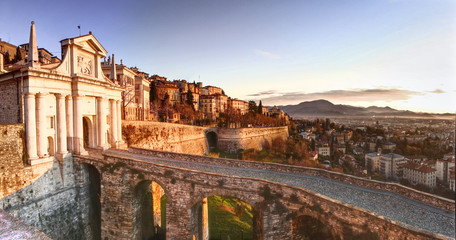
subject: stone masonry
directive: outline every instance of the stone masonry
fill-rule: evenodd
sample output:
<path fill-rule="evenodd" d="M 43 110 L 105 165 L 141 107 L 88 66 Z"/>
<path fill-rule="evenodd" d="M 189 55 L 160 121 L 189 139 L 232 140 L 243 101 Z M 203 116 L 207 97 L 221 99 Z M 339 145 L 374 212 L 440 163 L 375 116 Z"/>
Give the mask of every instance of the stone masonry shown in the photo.
<path fill-rule="evenodd" d="M 235 152 L 241 149 L 251 149 L 262 150 L 266 146 L 271 144 L 273 139 L 278 138 L 286 139 L 288 136 L 288 126 L 282 127 L 275 127 L 253 128 L 237 128 L 233 129 L 221 128 L 217 128 L 216 133 L 218 138 L 217 147 L 222 150 L 228 152 Z"/>
<path fill-rule="evenodd" d="M 43 232 L 53 239 L 89 239 L 90 233 L 87 228 L 87 220 L 84 216 L 88 210 L 86 201 L 89 197 L 85 192 L 89 185 L 88 178 L 81 178 L 81 172 L 74 168 L 72 158 L 65 158 L 61 167 L 57 161 L 30 166 L 26 164 L 24 148 L 24 124 L 11 124 L 9 125 L 0 125 L 0 208 L 26 224 Z"/>
<path fill-rule="evenodd" d="M 204 134 L 204 128 L 195 126 L 169 123 L 136 121 L 123 121 L 122 126 L 124 138 L 130 146 L 134 146 L 144 148 L 156 150 L 199 155 L 203 155 L 207 151 L 207 147 Z"/>

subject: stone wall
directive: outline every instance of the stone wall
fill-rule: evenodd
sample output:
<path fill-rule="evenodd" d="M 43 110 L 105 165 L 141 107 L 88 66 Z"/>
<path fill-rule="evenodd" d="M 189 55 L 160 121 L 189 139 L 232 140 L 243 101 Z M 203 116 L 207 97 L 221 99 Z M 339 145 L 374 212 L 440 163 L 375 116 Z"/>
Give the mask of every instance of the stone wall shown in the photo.
<path fill-rule="evenodd" d="M 88 210 L 84 201 L 87 197 L 84 194 L 84 189 L 88 187 L 88 179 L 80 177 L 78 182 L 75 181 L 75 171 L 73 167 L 73 161 L 72 157 L 64 159 L 63 166 L 59 166 L 58 162 L 39 164 L 32 166 L 25 165 L 23 160 L 24 152 L 23 132 L 24 128 L 23 124 L 13 124 L 11 125 L 0 125 L 0 208 L 24 223 L 43 232 L 53 239 L 86 239 L 87 235 L 86 225 L 84 215 Z"/>
<path fill-rule="evenodd" d="M 177 168 L 121 156 L 111 152 L 104 152 L 104 159 L 96 159 L 88 157 L 75 157 L 77 162 L 90 164 L 95 166 L 103 173 L 101 198 L 103 203 L 102 212 L 102 239 L 136 239 L 132 232 L 134 220 L 132 216 L 133 208 L 132 202 L 135 186 L 146 180 L 158 182 L 163 188 L 168 200 L 166 209 L 167 229 L 167 239 L 190 239 L 197 234 L 192 225 L 192 209 L 205 198 L 215 195 L 223 195 L 239 198 L 252 206 L 254 215 L 254 239 L 297 239 L 292 231 L 292 223 L 298 217 L 304 215 L 310 215 L 327 225 L 331 230 L 332 236 L 345 239 L 445 239 L 446 237 L 400 223 L 395 222 L 366 210 L 354 207 L 312 192 L 305 189 L 253 178 L 227 176 Z"/>
<path fill-rule="evenodd" d="M 22 106 L 21 93 L 17 91 L 20 89 L 18 85 L 21 82 L 18 80 L 13 80 L 9 81 L 0 81 L 0 124 L 4 124 L 19 123 L 21 122 L 21 108 Z"/>
<path fill-rule="evenodd" d="M 15 192 L 18 190 L 31 183 L 34 177 L 31 167 L 24 167 L 25 132 L 23 124 L 8 124 L 10 125 L 0 124 L 0 198 Z"/>
<path fill-rule="evenodd" d="M 278 137 L 285 139 L 289 136 L 287 125 L 282 127 L 275 127 L 253 128 L 239 128 L 233 129 L 221 128 L 217 129 L 217 136 L 218 138 L 217 147 L 222 150 L 228 152 L 235 152 L 241 149 L 251 149 L 262 150 L 266 146 L 271 144 L 272 140 Z"/>
<path fill-rule="evenodd" d="M 207 150 L 207 146 L 204 134 L 204 128 L 195 126 L 159 122 L 137 121 L 122 121 L 122 127 L 123 137 L 131 147 L 132 146 L 162 151 L 193 154 L 198 155 L 203 155 Z"/>
<path fill-rule="evenodd" d="M 251 161 L 217 158 L 184 154 L 179 154 L 156 151 L 151 151 L 146 149 L 130 148 L 130 151 L 137 153 L 164 158 L 178 159 L 193 162 L 207 163 L 226 166 L 250 168 L 257 169 L 270 170 L 293 173 L 324 177 L 346 183 L 361 186 L 368 188 L 396 193 L 415 200 L 446 210 L 455 212 L 455 201 L 423 192 L 395 183 L 388 183 L 366 179 L 345 174 L 334 172 L 323 169 L 295 166 L 289 165 Z"/>
<path fill-rule="evenodd" d="M 0 222 L 1 220 L 0 229 L 0 239 L 6 239 L 4 240 L 13 239 L 33 239 L 48 240 L 52 240 L 44 234 L 18 220 L 18 219 L 13 217 L 1 209 L 0 210 Z"/>

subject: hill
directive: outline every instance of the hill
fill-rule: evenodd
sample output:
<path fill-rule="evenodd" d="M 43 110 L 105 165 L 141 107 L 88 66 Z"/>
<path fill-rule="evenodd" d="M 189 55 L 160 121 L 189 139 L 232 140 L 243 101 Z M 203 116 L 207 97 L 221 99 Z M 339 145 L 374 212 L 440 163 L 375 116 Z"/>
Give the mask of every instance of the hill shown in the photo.
<path fill-rule="evenodd" d="M 366 108 L 362 107 L 358 107 L 347 105 L 337 105 L 330 102 L 326 100 L 316 100 L 314 101 L 310 101 L 302 102 L 296 105 L 291 105 L 277 106 L 281 109 L 286 113 L 295 118 L 310 117 L 338 117 L 361 116 L 375 116 L 408 117 L 450 117 L 455 115 L 448 113 L 446 114 L 437 114 L 417 112 L 407 111 L 394 109 L 390 107 L 383 107 L 371 106 Z"/>

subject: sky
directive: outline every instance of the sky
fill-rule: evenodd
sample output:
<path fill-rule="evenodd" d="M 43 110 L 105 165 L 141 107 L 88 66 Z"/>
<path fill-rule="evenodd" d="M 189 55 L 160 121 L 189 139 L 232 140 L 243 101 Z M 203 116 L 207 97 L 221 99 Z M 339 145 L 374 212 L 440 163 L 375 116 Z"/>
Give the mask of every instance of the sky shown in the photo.
<path fill-rule="evenodd" d="M 139 67 L 141 71 L 166 77 L 170 80 L 183 79 L 223 88 L 228 96 L 239 99 L 261 101 L 265 105 L 284 105 L 320 99 L 325 99 L 337 104 L 347 104 L 357 106 L 389 106 L 397 109 L 437 113 L 456 112 L 456 0 L 287 0 L 283 1 L 275 0 L 195 0 L 93 1 L 36 0 L 24 2 L 0 1 L 0 39 L 16 45 L 28 42 L 30 22 L 35 21 L 38 46 L 45 48 L 57 56 L 61 56 L 59 40 L 79 36 L 79 24 L 83 35 L 91 31 L 108 52 L 115 55 L 117 61 L 123 60 L 123 65 Z"/>

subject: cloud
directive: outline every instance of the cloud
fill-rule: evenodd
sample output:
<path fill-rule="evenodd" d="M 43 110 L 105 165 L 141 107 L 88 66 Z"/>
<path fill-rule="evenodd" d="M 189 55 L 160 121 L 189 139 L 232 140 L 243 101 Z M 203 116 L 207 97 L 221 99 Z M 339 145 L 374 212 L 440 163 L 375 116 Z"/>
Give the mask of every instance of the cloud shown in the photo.
<path fill-rule="evenodd" d="M 275 93 L 275 96 L 267 96 L 264 98 L 256 98 L 262 100 L 266 104 L 277 104 L 275 105 L 284 104 L 293 104 L 305 101 L 324 99 L 337 102 L 348 102 L 367 101 L 365 102 L 384 101 L 389 102 L 401 100 L 407 100 L 411 97 L 417 95 L 425 95 L 421 92 L 407 90 L 390 88 L 391 89 L 377 88 L 375 89 L 360 89 L 338 90 L 334 90 L 310 93 L 301 92 L 297 92 Z M 263 92 L 247 95 L 250 96 L 257 97 L 264 96 Z"/>
<path fill-rule="evenodd" d="M 429 93 L 430 93 L 441 94 L 446 92 L 440 89 L 436 89 L 432 91 L 429 91 Z"/>
<path fill-rule="evenodd" d="M 266 96 L 271 95 L 278 94 L 278 91 L 276 90 L 267 90 L 269 91 L 265 91 L 261 92 L 248 95 L 246 96 Z"/>
<path fill-rule="evenodd" d="M 269 59 L 279 59 L 280 57 L 279 55 L 271 53 L 271 52 L 261 50 L 257 49 L 255 51 L 256 54 L 260 55 Z"/>

